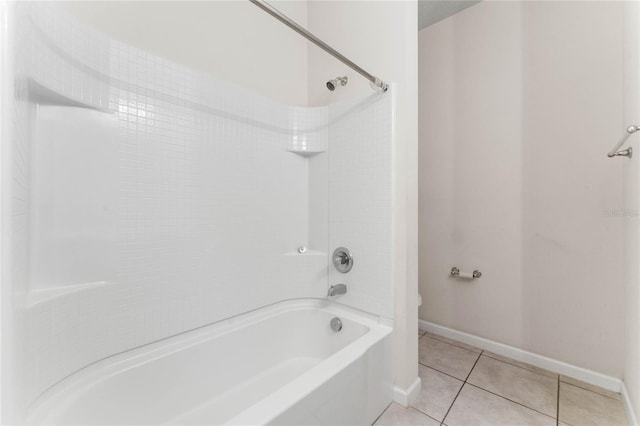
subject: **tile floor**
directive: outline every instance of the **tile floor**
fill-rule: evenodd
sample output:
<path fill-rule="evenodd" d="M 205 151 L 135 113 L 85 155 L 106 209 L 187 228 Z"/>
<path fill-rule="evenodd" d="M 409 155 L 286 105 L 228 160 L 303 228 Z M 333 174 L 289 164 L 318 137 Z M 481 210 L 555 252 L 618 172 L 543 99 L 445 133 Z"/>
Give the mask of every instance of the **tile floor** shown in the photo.
<path fill-rule="evenodd" d="M 619 394 L 581 382 L 459 342 L 419 330 L 419 374 L 422 380 L 422 390 L 413 405 L 408 408 L 392 403 L 376 422 L 375 426 L 432 425 L 456 426 L 461 425 L 522 426 L 529 425 L 584 426 L 626 426 L 627 422 L 622 401 Z"/>

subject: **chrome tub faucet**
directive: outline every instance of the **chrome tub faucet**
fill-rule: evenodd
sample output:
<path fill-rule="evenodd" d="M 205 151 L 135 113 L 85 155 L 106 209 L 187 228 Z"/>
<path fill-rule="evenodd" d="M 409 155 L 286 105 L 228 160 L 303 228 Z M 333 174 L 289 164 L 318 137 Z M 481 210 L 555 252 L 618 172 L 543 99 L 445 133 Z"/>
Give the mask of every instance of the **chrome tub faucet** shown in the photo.
<path fill-rule="evenodd" d="M 344 294 L 347 292 L 347 288 L 345 284 L 337 284 L 331 286 L 328 291 L 328 296 L 333 296 L 337 295 Z"/>

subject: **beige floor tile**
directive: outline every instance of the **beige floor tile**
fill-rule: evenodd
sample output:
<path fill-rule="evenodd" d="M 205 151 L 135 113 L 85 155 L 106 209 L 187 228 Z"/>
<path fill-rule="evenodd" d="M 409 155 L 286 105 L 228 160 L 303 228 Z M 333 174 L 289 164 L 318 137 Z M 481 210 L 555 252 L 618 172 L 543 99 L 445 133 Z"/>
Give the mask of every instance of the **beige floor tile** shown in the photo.
<path fill-rule="evenodd" d="M 559 407 L 559 420 L 568 424 L 575 426 L 587 426 L 591 425 L 614 426 L 628 425 L 622 401 L 612 398 L 575 386 L 562 382 L 560 384 Z"/>
<path fill-rule="evenodd" d="M 480 354 L 438 340 L 428 335 L 419 340 L 419 362 L 423 364 L 462 380 L 465 380 Z"/>
<path fill-rule="evenodd" d="M 424 331 L 426 330 L 418 329 L 418 338 L 420 338 L 426 334 L 428 332 Z"/>
<path fill-rule="evenodd" d="M 488 351 L 484 351 L 483 355 L 505 362 L 542 374 L 551 377 L 557 378 L 558 374 L 545 369 L 544 369 L 519 361 L 500 355 Z"/>
<path fill-rule="evenodd" d="M 433 338 L 441 341 L 447 343 L 478 353 L 482 352 L 482 349 L 478 348 L 478 347 L 454 340 L 434 333 L 428 332 L 427 334 Z"/>
<path fill-rule="evenodd" d="M 607 396 L 611 398 L 622 400 L 620 393 L 617 393 L 594 385 L 561 375 L 560 377 L 560 381 L 566 383 L 594 392 Z"/>
<path fill-rule="evenodd" d="M 557 378 L 547 376 L 482 355 L 468 378 L 468 382 L 472 384 L 555 418 L 557 411 Z"/>
<path fill-rule="evenodd" d="M 464 382 L 420 364 L 419 369 L 419 375 L 422 381 L 422 389 L 413 405 L 417 409 L 427 414 L 437 420 L 442 420 L 453 402 L 458 392 L 462 386 Z"/>
<path fill-rule="evenodd" d="M 439 426 L 441 423 L 433 419 L 411 407 L 405 408 L 395 403 L 392 403 L 373 425 L 376 426 Z"/>
<path fill-rule="evenodd" d="M 447 426 L 516 426 L 528 426 L 532 425 L 549 426 L 556 426 L 556 420 L 530 409 L 470 385 L 466 383 L 444 421 Z"/>

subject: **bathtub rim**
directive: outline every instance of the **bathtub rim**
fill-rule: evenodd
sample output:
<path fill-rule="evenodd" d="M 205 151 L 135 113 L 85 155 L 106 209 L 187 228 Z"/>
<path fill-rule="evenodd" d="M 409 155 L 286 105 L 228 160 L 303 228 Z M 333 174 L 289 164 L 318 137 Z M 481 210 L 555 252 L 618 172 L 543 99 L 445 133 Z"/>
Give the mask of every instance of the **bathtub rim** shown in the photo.
<path fill-rule="evenodd" d="M 394 323 L 390 319 L 322 298 L 300 298 L 280 301 L 212 323 L 100 359 L 72 373 L 45 390 L 28 406 L 25 417 L 25 424 L 32 425 L 47 424 L 47 420 L 57 417 L 66 409 L 76 396 L 88 390 L 97 383 L 136 367 L 190 348 L 268 319 L 285 313 L 300 310 L 323 310 L 365 326 L 369 329 L 365 334 L 326 358 L 320 363 L 258 402 L 227 421 L 232 423 L 259 416 L 265 423 L 286 411 L 286 402 L 292 401 L 293 397 L 284 398 L 285 395 L 293 395 L 297 399 L 302 398 L 331 378 L 334 373 L 345 368 L 365 354 L 370 347 L 392 333 Z M 266 408 L 262 403 L 267 400 L 271 401 Z"/>

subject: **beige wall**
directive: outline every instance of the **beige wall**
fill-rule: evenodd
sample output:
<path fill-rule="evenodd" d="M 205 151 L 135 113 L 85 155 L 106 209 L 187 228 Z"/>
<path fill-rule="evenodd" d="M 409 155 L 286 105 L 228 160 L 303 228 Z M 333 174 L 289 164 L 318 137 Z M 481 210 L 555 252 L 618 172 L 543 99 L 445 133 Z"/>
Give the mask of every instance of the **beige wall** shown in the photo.
<path fill-rule="evenodd" d="M 247 87 L 278 101 L 299 105 L 307 105 L 307 42 L 248 1 L 72 1 L 61 3 L 82 21 L 116 39 L 176 62 L 213 75 L 221 79 Z M 272 4 L 305 26 L 307 15 L 307 3 L 303 1 L 273 1 Z"/>
<path fill-rule="evenodd" d="M 417 377 L 417 273 L 417 148 L 417 22 L 417 3 L 410 1 L 310 1 L 309 6 L 308 24 L 310 30 L 361 66 L 389 83 L 394 83 L 396 102 L 394 128 L 394 221 L 395 249 L 394 265 L 395 307 L 394 343 L 394 367 L 395 385 L 405 390 Z M 369 90 L 368 82 L 347 67 L 313 46 L 309 54 L 309 100 L 312 105 L 332 103 Z M 326 81 L 339 75 L 348 75 L 349 85 L 330 93 L 325 86 Z"/>
<path fill-rule="evenodd" d="M 622 378 L 624 325 L 622 264 L 623 219 L 606 214 L 622 211 L 622 161 L 605 155 L 622 130 L 622 32 L 623 4 L 618 2 L 483 2 L 419 32 L 420 69 L 420 289 L 424 302 L 419 314 L 422 319 L 517 347 L 609 375 Z M 484 277 L 472 282 L 455 281 L 447 276 L 453 265 L 465 270 L 480 269 Z"/>
<path fill-rule="evenodd" d="M 636 416 L 640 415 L 640 260 L 640 228 L 637 216 L 630 216 L 625 221 L 624 235 L 625 239 L 625 266 L 624 270 L 625 286 L 625 325 L 624 380 L 627 391 Z M 640 28 L 638 24 L 640 20 L 640 2 L 625 2 L 624 7 L 625 22 L 624 33 L 624 125 L 640 124 Z M 633 214 L 640 211 L 640 159 L 637 155 L 625 162 L 624 185 L 625 209 Z M 633 136 L 629 141 L 634 150 L 638 149 L 639 136 Z"/>

